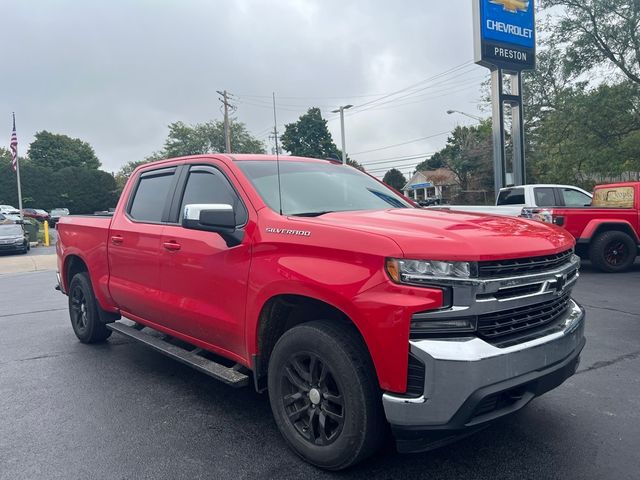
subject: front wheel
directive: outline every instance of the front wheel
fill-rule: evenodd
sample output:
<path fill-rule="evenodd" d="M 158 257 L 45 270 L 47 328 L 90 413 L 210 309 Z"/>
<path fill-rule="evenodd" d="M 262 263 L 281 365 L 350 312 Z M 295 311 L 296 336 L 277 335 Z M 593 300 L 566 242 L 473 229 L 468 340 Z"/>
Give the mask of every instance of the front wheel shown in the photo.
<path fill-rule="evenodd" d="M 590 246 L 589 253 L 590 258 L 595 267 L 605 272 L 614 273 L 622 272 L 628 270 L 633 264 L 637 255 L 637 249 L 636 242 L 626 233 L 619 231 L 607 231 L 597 236 Z"/>
<path fill-rule="evenodd" d="M 99 315 L 97 299 L 95 297 L 89 276 L 86 272 L 82 272 L 75 275 L 72 279 L 69 286 L 69 295 L 68 299 L 70 319 L 74 331 L 78 339 L 83 343 L 96 343 L 106 340 L 112 333 L 101 320 Z"/>
<path fill-rule="evenodd" d="M 385 439 L 385 422 L 381 402 L 381 394 L 370 357 L 361 339 L 353 326 L 324 321 L 314 321 L 296 326 L 283 334 L 275 346 L 269 363 L 268 384 L 270 403 L 278 427 L 289 446 L 306 461 L 319 467 L 331 470 L 342 470 L 362 460 L 376 451 Z"/>

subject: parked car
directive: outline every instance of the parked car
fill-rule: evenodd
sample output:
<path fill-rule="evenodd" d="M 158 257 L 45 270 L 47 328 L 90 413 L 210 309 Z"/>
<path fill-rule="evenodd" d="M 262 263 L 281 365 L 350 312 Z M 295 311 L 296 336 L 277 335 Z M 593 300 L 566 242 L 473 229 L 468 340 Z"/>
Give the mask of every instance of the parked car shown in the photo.
<path fill-rule="evenodd" d="M 49 213 L 41 209 L 26 208 L 22 210 L 23 216 L 33 218 L 41 222 L 48 221 L 50 217 Z"/>
<path fill-rule="evenodd" d="M 0 224 L 0 252 L 9 252 L 26 253 L 30 248 L 28 236 L 21 224 L 10 223 L 8 224 Z"/>
<path fill-rule="evenodd" d="M 19 213 L 19 210 L 14 207 L 10 205 L 0 205 L 0 213 L 4 214 L 9 213 L 15 213 L 15 212 Z"/>
<path fill-rule="evenodd" d="M 55 228 L 55 226 L 58 222 L 60 218 L 64 216 L 68 216 L 70 213 L 68 209 L 66 208 L 55 208 L 51 210 L 50 215 L 50 225 Z"/>
<path fill-rule="evenodd" d="M 18 221 L 22 219 L 22 217 L 19 210 L 9 205 L 0 205 L 0 213 L 2 213 L 5 217 L 7 219 L 14 221 Z"/>
<path fill-rule="evenodd" d="M 500 215 L 519 217 L 523 208 L 549 207 L 560 206 L 582 206 L 589 205 L 591 201 L 591 193 L 574 186 L 550 184 L 531 184 L 527 185 L 509 187 L 500 189 L 495 206 L 457 205 L 445 205 L 430 208 L 441 209 Z"/>
<path fill-rule="evenodd" d="M 595 187 L 592 205 L 585 207 L 565 207 L 545 209 L 523 209 L 522 216 L 526 218 L 532 218 L 561 226 L 574 236 L 577 242 L 576 251 L 582 258 L 589 258 L 594 266 L 602 271 L 614 273 L 630 270 L 640 250 L 640 182 L 624 182 L 612 184 L 599 185 Z"/>
<path fill-rule="evenodd" d="M 371 455 L 383 444 L 389 424 L 401 452 L 414 452 L 432 448 L 524 407 L 531 399 L 558 386 L 575 373 L 584 343 L 584 311 L 570 296 L 578 277 L 579 258 L 573 254 L 574 241 L 570 234 L 555 226 L 516 218 L 420 209 L 374 178 L 342 163 L 296 157 L 219 154 L 160 161 L 139 166 L 129 178 L 113 216 L 71 216 L 61 218 L 58 227 L 58 289 L 67 294 L 72 329 L 82 343 L 104 342 L 114 330 L 237 388 L 252 385 L 260 392 L 267 390 L 276 424 L 290 448 L 310 463 L 331 470 L 345 469 Z"/>

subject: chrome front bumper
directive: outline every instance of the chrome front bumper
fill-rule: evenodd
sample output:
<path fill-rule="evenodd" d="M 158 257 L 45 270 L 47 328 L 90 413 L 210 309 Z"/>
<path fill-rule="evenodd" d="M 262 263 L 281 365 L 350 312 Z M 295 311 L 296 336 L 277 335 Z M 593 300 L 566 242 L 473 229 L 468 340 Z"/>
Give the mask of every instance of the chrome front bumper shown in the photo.
<path fill-rule="evenodd" d="M 542 337 L 504 348 L 499 348 L 477 337 L 415 340 L 410 342 L 410 352 L 425 364 L 425 383 L 423 395 L 417 398 L 387 393 L 383 394 L 383 404 L 387 419 L 394 428 L 404 428 L 424 430 L 460 430 L 484 424 L 488 421 L 519 409 L 536 396 L 556 387 L 575 372 L 584 343 L 584 310 L 571 299 L 567 312 L 555 330 Z M 484 401 L 495 395 L 511 395 L 512 401 L 491 411 L 487 411 Z"/>

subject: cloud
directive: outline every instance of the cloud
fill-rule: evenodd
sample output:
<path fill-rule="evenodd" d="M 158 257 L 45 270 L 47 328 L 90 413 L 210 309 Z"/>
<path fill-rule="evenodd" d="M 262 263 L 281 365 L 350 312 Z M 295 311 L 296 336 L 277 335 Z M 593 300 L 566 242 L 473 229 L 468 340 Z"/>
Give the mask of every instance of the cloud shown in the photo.
<path fill-rule="evenodd" d="M 0 110 L 5 116 L 8 142 L 11 112 L 15 110 L 22 154 L 36 131 L 44 129 L 81 138 L 93 144 L 105 170 L 113 171 L 126 162 L 142 158 L 163 146 L 168 123 L 179 120 L 189 123 L 222 118 L 216 90 L 226 89 L 235 95 L 237 110 L 234 116 L 265 141 L 272 126 L 271 92 L 277 93 L 279 130 L 312 106 L 319 106 L 328 120 L 335 142 L 340 145 L 338 116 L 329 112 L 343 104 L 362 105 L 381 96 L 443 73 L 472 59 L 471 2 L 457 0 L 444 2 L 320 1 L 305 0 L 163 1 L 91 1 L 19 1 L 4 11 L 0 42 L 11 49 L 10 60 L 5 59 Z M 394 101 L 392 97 L 346 113 L 347 151 L 366 151 L 449 130 L 457 123 L 469 123 L 469 119 L 446 115 L 447 108 L 477 113 L 476 103 L 480 96 L 479 84 L 487 70 L 469 63 L 459 70 L 416 86 L 424 89 Z M 430 152 L 442 146 L 447 135 L 353 157 L 363 163 Z M 373 173 L 383 175 L 385 165 L 377 164 Z M 411 168 L 411 161 L 400 162 L 405 171 Z"/>

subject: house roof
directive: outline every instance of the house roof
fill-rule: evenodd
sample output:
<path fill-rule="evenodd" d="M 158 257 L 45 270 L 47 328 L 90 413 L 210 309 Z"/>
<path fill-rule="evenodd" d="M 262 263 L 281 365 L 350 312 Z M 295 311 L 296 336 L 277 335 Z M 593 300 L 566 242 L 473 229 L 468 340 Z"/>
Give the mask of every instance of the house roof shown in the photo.
<path fill-rule="evenodd" d="M 452 185 L 456 185 L 459 183 L 457 178 L 453 172 L 446 168 L 438 168 L 440 169 L 420 171 L 416 172 L 407 183 L 403 189 L 407 189 L 414 185 L 426 182 L 439 186 Z"/>

